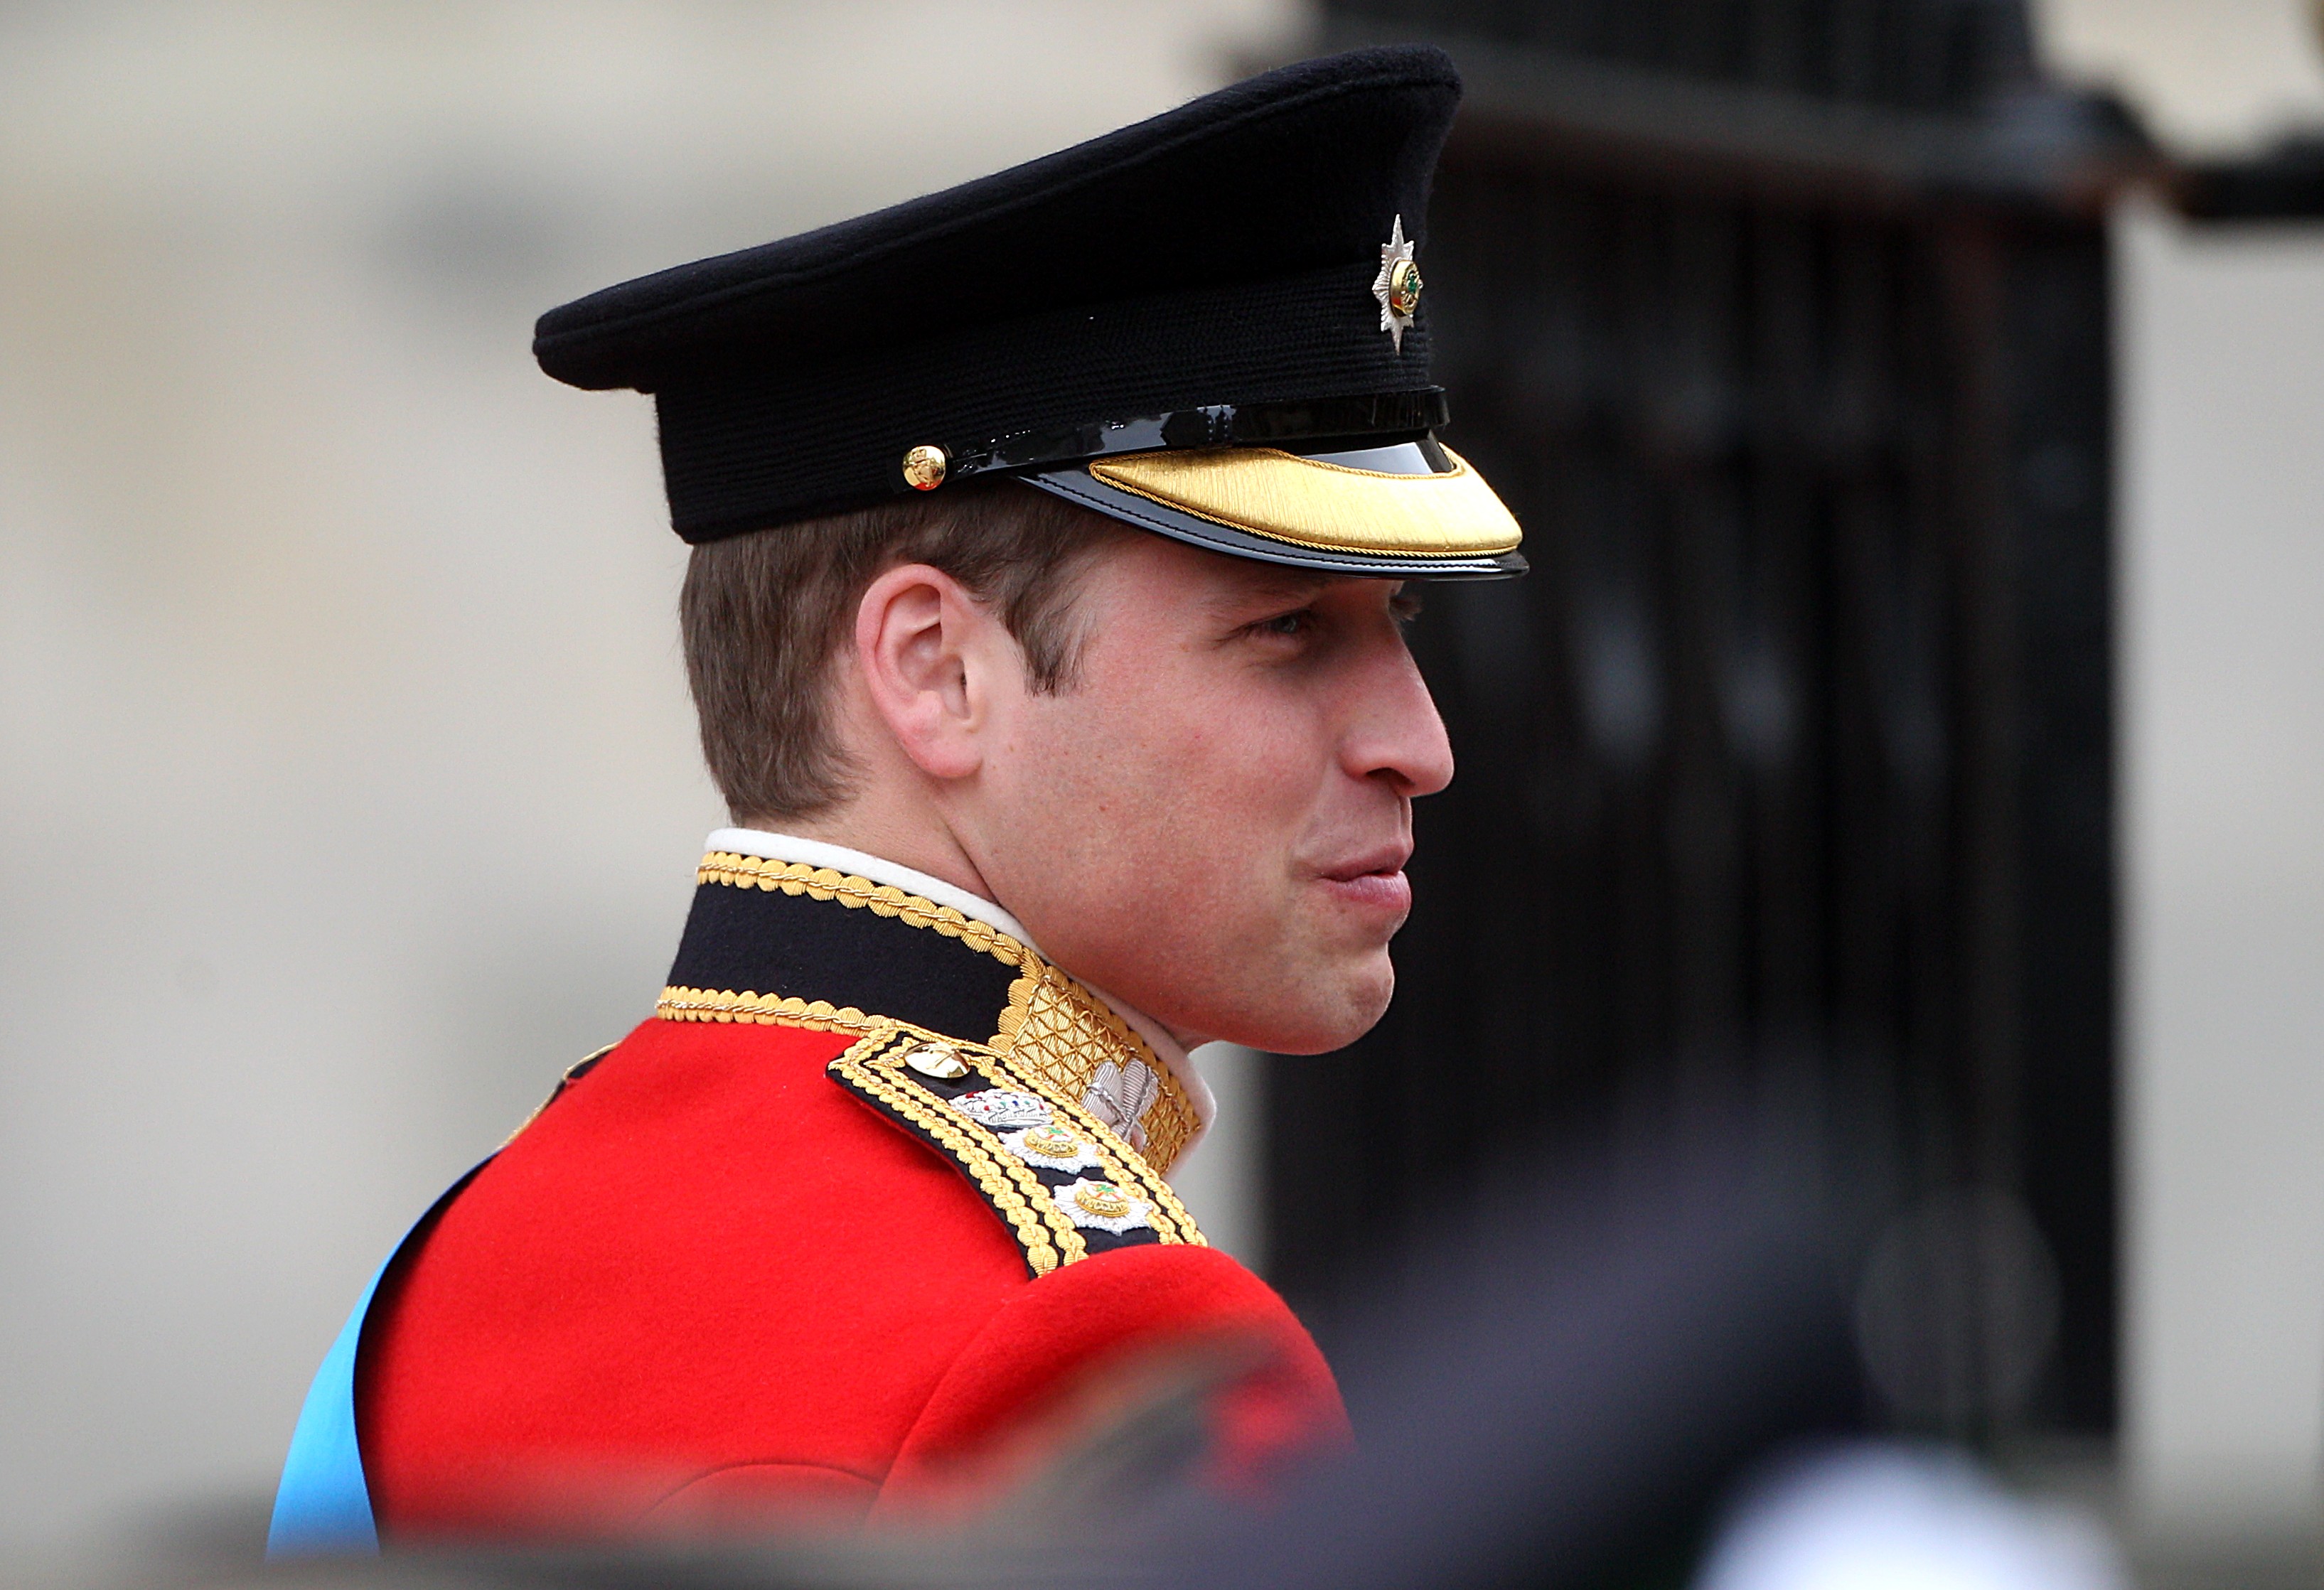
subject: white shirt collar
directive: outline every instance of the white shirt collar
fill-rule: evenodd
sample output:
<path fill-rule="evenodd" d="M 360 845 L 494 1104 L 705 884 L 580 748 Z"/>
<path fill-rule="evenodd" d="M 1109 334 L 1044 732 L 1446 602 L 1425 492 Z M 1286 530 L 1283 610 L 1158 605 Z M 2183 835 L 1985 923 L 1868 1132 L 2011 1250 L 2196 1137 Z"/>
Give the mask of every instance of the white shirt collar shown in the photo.
<path fill-rule="evenodd" d="M 1039 949 L 1019 922 L 998 905 L 934 877 L 874 855 L 832 843 L 765 831 L 725 827 L 709 834 L 706 849 L 771 860 L 826 868 L 916 894 L 997 928 L 1039 953 Z M 1216 1113 L 1215 1098 L 1183 1046 L 1160 1025 L 1101 990 L 1093 989 L 1140 1036 L 1177 1079 L 1196 1112 L 1200 1128 L 1178 1156 L 1180 1165 L 1208 1129 Z"/>

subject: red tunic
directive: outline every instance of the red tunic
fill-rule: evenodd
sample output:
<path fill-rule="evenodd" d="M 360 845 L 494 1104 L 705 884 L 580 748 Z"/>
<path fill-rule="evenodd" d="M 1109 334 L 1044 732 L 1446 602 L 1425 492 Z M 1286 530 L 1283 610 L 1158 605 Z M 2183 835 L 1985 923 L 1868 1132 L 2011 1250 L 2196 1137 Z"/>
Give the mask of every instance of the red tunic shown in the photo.
<path fill-rule="evenodd" d="M 1024 1236 L 964 1159 L 841 1081 L 832 1062 L 864 1048 L 859 1034 L 758 1021 L 651 1019 L 573 1082 L 447 1208 L 387 1279 L 365 1331 L 357 1379 L 358 1426 L 374 1508 L 385 1535 L 567 1533 L 727 1524 L 845 1523 L 945 1512 L 990 1496 L 1157 1371 L 1228 1364 L 1209 1378 L 1210 1478 L 1245 1486 L 1291 1455 L 1342 1437 L 1345 1421 L 1330 1373 L 1304 1328 L 1264 1282 L 1194 1235 L 1130 1242 L 1049 1218 L 1068 1259 L 1038 1276 Z M 880 942 L 918 978 L 967 966 L 958 942 L 898 924 Z M 698 994 L 683 950 L 673 993 Z"/>

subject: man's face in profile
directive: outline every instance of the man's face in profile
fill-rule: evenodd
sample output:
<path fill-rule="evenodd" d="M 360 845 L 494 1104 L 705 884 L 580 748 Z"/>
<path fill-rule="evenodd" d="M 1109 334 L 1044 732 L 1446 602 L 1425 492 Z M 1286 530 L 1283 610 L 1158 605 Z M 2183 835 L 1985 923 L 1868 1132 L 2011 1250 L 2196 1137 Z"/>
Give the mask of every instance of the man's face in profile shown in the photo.
<path fill-rule="evenodd" d="M 1409 602 L 1399 582 L 1324 576 L 1198 550 L 1154 535 L 1135 535 L 1097 559 L 1084 578 L 1074 613 L 1087 638 L 1076 685 L 1056 694 L 1024 693 L 1006 705 L 985 770 L 989 817 L 980 864 L 990 885 L 1058 963 L 1181 1034 L 1288 1052 L 1315 1052 L 1351 1042 L 1379 1019 L 1394 988 L 1388 943 L 1410 910 L 1411 798 L 1443 788 L 1453 770 L 1445 731 L 1402 637 Z"/>

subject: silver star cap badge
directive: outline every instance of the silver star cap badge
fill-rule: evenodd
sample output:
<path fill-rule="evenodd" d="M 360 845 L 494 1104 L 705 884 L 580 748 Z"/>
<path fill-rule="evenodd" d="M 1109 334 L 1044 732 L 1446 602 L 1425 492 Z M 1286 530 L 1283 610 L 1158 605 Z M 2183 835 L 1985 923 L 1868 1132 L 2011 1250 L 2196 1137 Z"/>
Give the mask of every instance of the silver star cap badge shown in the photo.
<path fill-rule="evenodd" d="M 1390 240 L 1381 247 L 1381 268 L 1370 290 L 1380 305 L 1380 329 L 1391 335 L 1397 353 L 1400 354 L 1402 335 L 1412 326 L 1423 286 L 1414 256 L 1414 244 L 1403 236 L 1400 213 L 1395 218 Z"/>

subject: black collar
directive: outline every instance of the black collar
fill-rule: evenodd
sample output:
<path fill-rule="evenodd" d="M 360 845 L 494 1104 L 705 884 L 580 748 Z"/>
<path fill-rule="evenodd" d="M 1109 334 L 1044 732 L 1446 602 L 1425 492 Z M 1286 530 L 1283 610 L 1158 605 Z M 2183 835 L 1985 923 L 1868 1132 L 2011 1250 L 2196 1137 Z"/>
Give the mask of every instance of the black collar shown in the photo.
<path fill-rule="evenodd" d="M 706 863 L 669 980 L 672 988 L 818 1002 L 891 1018 L 973 1043 L 993 1041 L 1019 970 L 1013 941 L 1002 935 L 944 931 L 954 923 L 917 909 L 897 910 L 858 879 L 837 879 L 837 889 L 763 887 L 747 876 L 714 872 Z"/>

